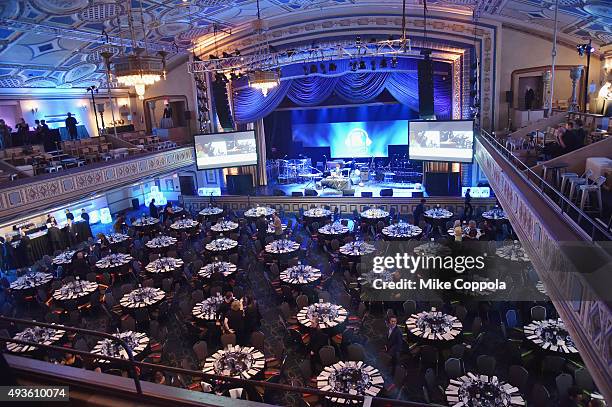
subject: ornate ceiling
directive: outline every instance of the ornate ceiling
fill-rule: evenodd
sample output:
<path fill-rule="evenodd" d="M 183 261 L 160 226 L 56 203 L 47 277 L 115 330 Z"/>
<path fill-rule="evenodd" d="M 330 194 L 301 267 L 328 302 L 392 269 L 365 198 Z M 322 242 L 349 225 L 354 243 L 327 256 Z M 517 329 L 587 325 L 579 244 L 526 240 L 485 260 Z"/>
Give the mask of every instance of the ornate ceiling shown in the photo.
<path fill-rule="evenodd" d="M 102 85 L 104 73 L 99 53 L 105 49 L 117 54 L 127 42 L 126 0 L 0 0 L 0 88 L 84 88 L 93 84 Z M 241 31 L 256 17 L 256 4 L 254 0 L 132 0 L 133 10 L 139 10 L 142 6 L 149 48 L 155 50 L 165 49 L 175 56 L 191 45 L 194 39 L 211 37 L 214 25 L 224 30 Z M 550 33 L 553 26 L 554 0 L 428 0 L 429 10 L 470 15 L 474 7 L 479 18 L 492 19 L 521 28 Z M 401 14 L 401 0 L 261 0 L 261 11 L 264 18 L 284 22 L 333 16 L 341 14 L 366 15 L 373 10 L 384 7 L 396 14 Z M 561 33 L 577 40 L 590 37 L 599 44 L 612 43 L 612 0 L 560 0 L 559 27 Z M 407 0 L 410 13 L 418 13 L 422 7 L 421 0 Z M 140 13 L 135 12 L 135 28 L 141 32 L 142 23 Z"/>

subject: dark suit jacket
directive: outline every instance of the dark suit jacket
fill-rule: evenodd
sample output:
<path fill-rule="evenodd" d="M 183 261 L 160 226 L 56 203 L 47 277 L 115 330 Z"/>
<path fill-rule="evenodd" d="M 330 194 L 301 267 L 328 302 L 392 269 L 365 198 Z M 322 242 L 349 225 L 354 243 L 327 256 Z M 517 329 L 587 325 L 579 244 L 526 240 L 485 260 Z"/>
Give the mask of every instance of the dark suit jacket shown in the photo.
<path fill-rule="evenodd" d="M 158 218 L 159 217 L 158 210 L 155 204 L 151 203 L 149 206 L 150 216 L 154 218 Z"/>
<path fill-rule="evenodd" d="M 388 329 L 386 330 L 387 342 L 386 346 L 388 353 L 393 355 L 399 354 L 401 350 L 403 342 L 402 332 L 397 325 L 392 331 L 390 336 L 388 333 Z"/>

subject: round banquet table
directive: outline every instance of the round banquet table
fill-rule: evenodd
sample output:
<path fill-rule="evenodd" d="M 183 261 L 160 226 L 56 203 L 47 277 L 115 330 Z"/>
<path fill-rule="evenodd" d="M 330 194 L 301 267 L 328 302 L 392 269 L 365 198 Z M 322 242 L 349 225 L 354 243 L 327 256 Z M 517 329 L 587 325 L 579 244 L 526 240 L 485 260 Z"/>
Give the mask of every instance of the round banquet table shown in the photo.
<path fill-rule="evenodd" d="M 218 351 L 206 359 L 202 371 L 204 373 L 220 375 L 245 379 L 251 379 L 258 375 L 265 368 L 265 358 L 263 353 L 252 347 L 233 345 L 230 344 L 224 349 Z"/>
<path fill-rule="evenodd" d="M 577 354 L 578 352 L 573 341 L 565 327 L 564 322 L 560 319 L 550 319 L 541 321 L 534 321 L 528 325 L 524 326 L 523 330 L 528 340 L 535 344 L 540 348 L 547 351 L 568 354 Z"/>
<path fill-rule="evenodd" d="M 94 282 L 90 282 L 85 280 L 75 280 L 64 285 L 53 292 L 52 296 L 55 300 L 62 301 L 81 299 L 88 296 L 94 292 L 98 289 L 98 284 Z"/>
<path fill-rule="evenodd" d="M 448 247 L 436 242 L 428 242 L 414 248 L 414 252 L 416 255 L 431 256 L 443 256 L 450 255 L 452 251 Z"/>
<path fill-rule="evenodd" d="M 327 224 L 323 226 L 318 229 L 319 234 L 325 238 L 328 239 L 340 238 L 350 232 L 349 226 L 345 226 L 339 222 L 335 222 L 333 223 Z"/>
<path fill-rule="evenodd" d="M 74 256 L 76 252 L 75 250 L 67 250 L 54 257 L 52 261 L 52 264 L 57 265 L 67 265 L 71 263 Z"/>
<path fill-rule="evenodd" d="M 358 257 L 371 254 L 375 252 L 375 248 L 374 245 L 367 243 L 363 241 L 353 241 L 355 242 L 350 242 L 340 247 L 339 252 L 345 256 Z"/>
<path fill-rule="evenodd" d="M 207 244 L 204 248 L 210 252 L 217 253 L 221 253 L 229 251 L 234 249 L 238 246 L 238 242 L 234 240 L 227 238 L 219 238 L 214 240 Z"/>
<path fill-rule="evenodd" d="M 303 214 L 305 221 L 310 222 L 321 221 L 332 216 L 332 211 L 324 208 L 316 207 L 318 208 L 313 208 L 306 210 Z"/>
<path fill-rule="evenodd" d="M 476 231 L 476 235 L 473 237 L 469 237 L 470 229 L 468 226 L 464 226 L 463 228 L 462 226 L 462 238 L 466 238 L 479 239 L 482 235 L 481 229 L 477 228 Z M 450 228 L 447 232 L 450 236 L 454 237 L 454 228 Z"/>
<path fill-rule="evenodd" d="M 335 304 L 323 302 L 318 302 L 303 308 L 297 313 L 297 318 L 298 322 L 306 327 L 311 327 L 312 323 L 311 319 L 314 316 L 318 318 L 320 328 L 323 329 L 333 328 L 344 323 L 348 317 L 348 313 L 342 306 Z"/>
<path fill-rule="evenodd" d="M 215 321 L 220 319 L 219 308 L 223 304 L 224 300 L 223 296 L 219 292 L 217 294 L 208 298 L 201 302 L 197 303 L 193 308 L 192 313 L 194 317 L 200 320 L 207 321 Z"/>
<path fill-rule="evenodd" d="M 215 233 L 229 233 L 237 231 L 239 227 L 239 224 L 235 222 L 223 220 L 218 222 L 211 226 L 210 230 Z"/>
<path fill-rule="evenodd" d="M 225 278 L 233 274 L 237 271 L 237 267 L 235 264 L 228 262 L 213 262 L 203 266 L 198 273 L 200 277 L 205 278 L 209 278 L 215 273 L 221 273 Z"/>
<path fill-rule="evenodd" d="M 494 209 L 487 211 L 486 211 L 482 213 L 482 217 L 485 219 L 496 221 L 507 221 L 508 219 L 506 213 L 502 209 L 498 208 L 494 208 Z"/>
<path fill-rule="evenodd" d="M 123 244 L 123 243 L 128 241 L 129 237 L 128 235 L 121 233 L 111 233 L 105 235 L 107 239 L 111 246 L 118 245 Z M 97 243 L 101 243 L 101 239 L 97 239 Z"/>
<path fill-rule="evenodd" d="M 445 209 L 441 208 L 434 208 L 426 211 L 424 213 L 425 218 L 430 219 L 428 220 L 440 221 L 440 220 L 444 221 L 449 219 L 453 217 L 453 213 Z"/>
<path fill-rule="evenodd" d="M 212 219 L 221 215 L 224 211 L 222 208 L 210 206 L 208 207 L 203 209 L 197 214 L 200 216 L 204 218 L 210 218 Z"/>
<path fill-rule="evenodd" d="M 250 218 L 251 220 L 255 220 L 261 216 L 270 217 L 276 212 L 275 209 L 268 207 L 261 207 L 257 206 L 259 207 L 249 209 L 249 210 L 245 211 L 244 215 L 246 218 Z"/>
<path fill-rule="evenodd" d="M 170 225 L 170 228 L 176 231 L 188 231 L 193 229 L 197 227 L 200 223 L 195 220 L 191 219 L 179 219 Z"/>
<path fill-rule="evenodd" d="M 123 340 L 124 340 L 132 352 L 133 356 L 136 357 L 144 352 L 147 347 L 148 347 L 150 340 L 145 333 L 130 331 L 124 331 L 126 332 L 116 333 L 112 335 Z M 115 341 L 106 338 L 97 342 L 97 343 L 91 351 L 90 353 L 124 359 L 129 359 L 125 348 Z M 111 361 L 104 359 L 95 359 L 95 362 L 101 364 L 108 363 L 112 363 Z"/>
<path fill-rule="evenodd" d="M 33 326 L 27 328 L 13 336 L 14 339 L 38 343 L 45 345 L 52 345 L 60 341 L 65 334 L 65 331 L 57 329 L 45 327 Z M 6 346 L 7 350 L 14 353 L 25 353 L 32 352 L 38 349 L 37 347 L 29 345 L 14 343 L 7 341 Z"/>
<path fill-rule="evenodd" d="M 176 238 L 164 235 L 161 235 L 149 240 L 145 245 L 149 249 L 156 251 L 162 251 L 169 248 L 173 246 L 178 242 Z"/>
<path fill-rule="evenodd" d="M 177 269 L 183 266 L 183 261 L 184 260 L 170 257 L 162 257 L 151 262 L 145 266 L 145 270 L 149 273 L 154 274 L 163 274 L 175 271 Z"/>
<path fill-rule="evenodd" d="M 321 271 L 318 269 L 308 265 L 303 265 L 299 264 L 299 265 L 287 268 L 280 273 L 280 280 L 283 282 L 294 285 L 303 285 L 313 283 L 321 278 Z"/>
<path fill-rule="evenodd" d="M 19 277 L 9 285 L 11 290 L 23 291 L 27 291 L 43 286 L 47 284 L 53 279 L 53 275 L 49 273 L 37 272 L 30 272 Z"/>
<path fill-rule="evenodd" d="M 358 395 L 375 397 L 382 389 L 384 385 L 383 377 L 377 369 L 360 361 L 340 361 L 330 366 L 324 367 L 323 371 L 317 376 L 317 386 L 319 390 L 332 392 L 347 393 L 353 395 Z M 356 404 L 360 401 L 352 399 L 345 399 L 341 397 L 326 396 L 331 402 L 342 405 L 347 404 Z"/>
<path fill-rule="evenodd" d="M 403 240 L 416 239 L 422 235 L 422 229 L 418 227 L 405 222 L 399 222 L 385 227 L 381 230 L 385 240 Z"/>
<path fill-rule="evenodd" d="M 463 327 L 461 322 L 454 316 L 437 311 L 433 307 L 431 311 L 425 311 L 411 315 L 406 322 L 406 327 L 411 334 L 421 339 L 432 341 L 454 341 L 459 335 Z"/>
<path fill-rule="evenodd" d="M 360 217 L 365 220 L 371 222 L 376 222 L 381 220 L 385 220 L 389 217 L 390 213 L 386 211 L 381 209 L 375 208 L 371 208 L 361 212 Z"/>
<path fill-rule="evenodd" d="M 266 253 L 277 255 L 285 255 L 290 254 L 295 252 L 299 250 L 300 245 L 296 242 L 289 240 L 283 239 L 279 239 L 281 240 L 276 240 L 266 245 L 265 248 Z"/>
<path fill-rule="evenodd" d="M 509 244 L 501 247 L 496 250 L 496 255 L 502 259 L 514 262 L 529 262 L 530 260 L 527 254 L 518 241 L 514 241 L 513 244 Z"/>
<path fill-rule="evenodd" d="M 154 227 L 159 224 L 159 219 L 148 216 L 144 216 L 142 217 L 137 219 L 133 222 L 132 226 L 133 226 L 138 229 L 146 229 Z"/>
<path fill-rule="evenodd" d="M 132 309 L 148 307 L 156 304 L 165 298 L 165 293 L 161 289 L 150 287 L 140 287 L 123 296 L 120 301 L 120 305 L 126 308 Z"/>
<path fill-rule="evenodd" d="M 478 375 L 468 372 L 467 375 L 455 379 L 451 379 L 445 393 L 449 406 L 456 407 L 486 406 L 495 407 L 525 406 L 525 401 L 517 388 L 507 383 L 498 380 L 496 376 L 489 377 L 484 375 Z"/>
<path fill-rule="evenodd" d="M 114 253 L 104 257 L 96 262 L 96 267 L 101 270 L 106 271 L 111 271 L 129 264 L 129 262 L 133 260 L 132 256 L 128 254 Z"/>

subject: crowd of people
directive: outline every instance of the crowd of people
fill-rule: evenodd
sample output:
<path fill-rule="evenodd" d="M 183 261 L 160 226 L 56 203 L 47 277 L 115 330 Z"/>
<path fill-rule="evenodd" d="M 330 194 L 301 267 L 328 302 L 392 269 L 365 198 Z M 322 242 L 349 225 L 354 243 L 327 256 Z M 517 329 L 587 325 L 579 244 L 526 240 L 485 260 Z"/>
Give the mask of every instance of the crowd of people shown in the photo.
<path fill-rule="evenodd" d="M 33 144 L 34 139 L 41 140 L 45 140 L 49 136 L 50 128 L 44 119 L 36 119 L 31 131 L 30 125 L 26 122 L 24 118 L 20 118 L 20 120 L 16 123 L 14 132 L 16 137 L 13 136 L 13 129 L 8 125 L 4 119 L 0 119 L 0 149 L 10 148 L 16 146 L 15 138 L 21 140 L 21 144 L 25 145 L 29 145 Z M 78 122 L 74 116 L 69 112 L 65 121 L 65 125 L 70 140 L 76 140 L 78 136 L 77 126 Z"/>
<path fill-rule="evenodd" d="M 549 158 L 554 158 L 578 149 L 584 146 L 586 140 L 587 132 L 581 119 L 576 119 L 578 120 L 566 122 L 564 126 L 561 126 L 555 130 L 555 141 L 547 144 L 544 151 L 545 155 Z"/>

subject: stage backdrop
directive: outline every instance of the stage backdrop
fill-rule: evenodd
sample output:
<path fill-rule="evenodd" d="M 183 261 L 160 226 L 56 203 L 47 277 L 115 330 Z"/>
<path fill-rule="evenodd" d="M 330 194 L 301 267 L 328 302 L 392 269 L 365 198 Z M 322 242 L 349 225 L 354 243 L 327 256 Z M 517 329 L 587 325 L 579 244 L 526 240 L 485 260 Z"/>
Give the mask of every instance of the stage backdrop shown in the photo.
<path fill-rule="evenodd" d="M 298 106 L 318 106 L 324 103 L 332 94 L 349 103 L 356 104 L 365 103 L 375 100 L 385 89 L 395 100 L 413 110 L 418 111 L 418 81 L 416 72 L 370 71 L 342 73 L 338 76 L 323 76 L 283 77 L 279 85 L 271 91 L 264 97 L 261 91 L 251 88 L 245 83 L 236 82 L 233 104 L 235 121 L 239 123 L 253 122 L 272 113 L 286 98 Z M 448 76 L 434 75 L 434 110 L 439 119 L 451 119 L 451 81 Z"/>

